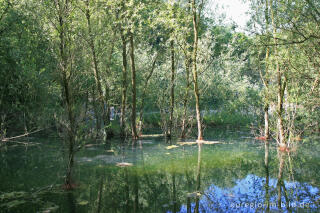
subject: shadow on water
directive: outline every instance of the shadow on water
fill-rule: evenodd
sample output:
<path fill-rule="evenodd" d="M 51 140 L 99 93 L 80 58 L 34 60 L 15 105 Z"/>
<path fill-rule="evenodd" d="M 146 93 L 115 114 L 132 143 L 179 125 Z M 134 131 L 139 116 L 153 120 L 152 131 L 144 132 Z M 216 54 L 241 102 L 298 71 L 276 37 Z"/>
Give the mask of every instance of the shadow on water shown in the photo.
<path fill-rule="evenodd" d="M 259 142 L 242 132 L 224 132 L 218 131 L 216 135 L 212 135 L 212 140 L 218 140 L 224 143 L 210 145 L 182 144 L 174 140 L 167 141 L 163 138 L 147 137 L 134 142 L 114 140 L 107 144 L 97 143 L 89 144 L 76 154 L 73 177 L 78 186 L 75 190 L 67 192 L 61 189 L 65 174 L 63 163 L 63 155 L 59 148 L 59 141 L 52 141 L 42 142 L 40 146 L 28 147 L 9 147 L 5 150 L 1 150 L 0 187 L 0 212 L 129 212 L 258 212 L 296 212 L 300 210 L 315 212 L 320 211 L 319 202 L 320 198 L 319 185 L 320 177 L 318 173 L 319 167 L 319 143 L 315 140 L 313 145 L 302 144 L 296 153 L 286 153 L 278 152 L 273 142 Z"/>

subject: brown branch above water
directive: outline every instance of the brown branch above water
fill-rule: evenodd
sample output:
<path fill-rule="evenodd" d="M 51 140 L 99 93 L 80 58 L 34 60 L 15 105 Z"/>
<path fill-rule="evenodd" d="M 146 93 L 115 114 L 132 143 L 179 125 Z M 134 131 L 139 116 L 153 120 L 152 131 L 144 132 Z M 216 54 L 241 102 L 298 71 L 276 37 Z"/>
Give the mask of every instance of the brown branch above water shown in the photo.
<path fill-rule="evenodd" d="M 42 128 L 44 129 L 39 129 L 34 131 L 23 133 L 25 134 L 20 135 L 7 138 L 3 138 L 2 137 L 1 142 L 7 142 L 14 139 L 25 137 L 31 134 L 33 134 L 41 131 L 47 128 Z"/>

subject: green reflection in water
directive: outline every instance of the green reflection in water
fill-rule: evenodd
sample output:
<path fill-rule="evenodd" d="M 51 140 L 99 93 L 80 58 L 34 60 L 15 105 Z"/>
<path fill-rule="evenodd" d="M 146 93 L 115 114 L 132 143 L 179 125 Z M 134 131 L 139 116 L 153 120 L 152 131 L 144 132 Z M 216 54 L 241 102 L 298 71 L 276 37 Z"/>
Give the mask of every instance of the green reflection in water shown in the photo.
<path fill-rule="evenodd" d="M 76 154 L 74 178 L 78 186 L 76 190 L 69 192 L 63 191 L 61 187 L 65 175 L 63 151 L 60 141 L 48 139 L 36 139 L 42 145 L 30 146 L 11 146 L 1 149 L 0 186 L 0 210 L 6 212 L 39 212 L 43 211 L 52 212 L 175 212 L 214 211 L 235 212 L 240 209 L 230 209 L 231 201 L 247 197 L 247 201 L 258 201 L 265 204 L 272 203 L 274 199 L 284 203 L 294 199 L 302 193 L 309 193 L 313 203 L 317 205 L 314 210 L 319 210 L 319 192 L 313 191 L 320 186 L 319 168 L 319 139 L 306 139 L 295 153 L 287 154 L 278 154 L 273 142 L 268 146 L 251 138 L 248 133 L 237 131 L 212 131 L 210 135 L 212 140 L 220 140 L 223 144 L 201 145 L 201 151 L 197 145 L 179 145 L 175 148 L 167 149 L 169 145 L 161 138 L 148 138 L 138 141 L 133 145 L 129 142 L 122 146 L 119 140 L 113 140 L 108 146 L 97 143 L 86 147 Z M 238 187 L 246 181 L 256 188 L 255 195 L 251 197 L 250 190 L 244 186 Z M 238 189 L 246 189 L 246 193 L 238 194 L 231 190 Z M 263 211 L 273 210 L 274 206 L 266 205 Z M 125 163 L 133 166 L 119 167 L 116 163 Z M 252 184 L 251 180 L 257 181 Z M 290 186 L 295 185 L 296 189 Z"/>

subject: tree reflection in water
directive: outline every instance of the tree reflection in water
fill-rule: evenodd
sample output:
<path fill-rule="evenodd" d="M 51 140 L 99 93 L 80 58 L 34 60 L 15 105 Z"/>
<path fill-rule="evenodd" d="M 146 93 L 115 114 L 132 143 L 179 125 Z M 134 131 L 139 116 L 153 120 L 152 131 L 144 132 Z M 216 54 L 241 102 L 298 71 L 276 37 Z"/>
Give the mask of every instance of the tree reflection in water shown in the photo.
<path fill-rule="evenodd" d="M 117 212 L 246 212 L 273 212 L 277 211 L 286 212 L 296 212 L 300 207 L 306 209 L 308 203 L 313 212 L 319 212 L 319 162 L 317 146 L 309 147 L 305 145 L 296 153 L 278 153 L 275 147 L 271 142 L 261 143 L 254 143 L 250 140 L 239 142 L 237 137 L 235 144 L 196 145 L 183 145 L 172 143 L 176 148 L 168 149 L 168 145 L 162 140 L 157 141 L 150 139 L 139 140 L 134 144 L 126 142 L 123 146 L 119 147 L 119 141 L 106 145 L 92 145 L 79 152 L 75 160 L 75 180 L 78 185 L 77 189 L 67 192 L 61 190 L 61 184 L 55 192 L 54 187 L 49 187 L 50 191 L 39 190 L 35 187 L 45 186 L 54 182 L 64 181 L 56 178 L 56 173 L 62 178 L 65 174 L 62 167 L 48 167 L 48 162 L 60 166 L 62 161 L 50 145 L 42 147 L 49 152 L 39 152 L 37 148 L 29 147 L 27 153 L 23 150 L 15 149 L 9 150 L 8 154 L 0 156 L 3 162 L 0 171 L 2 181 L 10 184 L 0 186 L 0 191 L 5 192 L 14 189 L 19 197 L 14 199 L 11 192 L 0 195 L 0 206 L 6 208 L 14 203 L 23 203 L 14 208 L 14 212 L 35 212 L 35 208 L 43 209 L 54 208 L 47 204 L 52 203 L 61 212 L 98 212 L 102 213 Z M 37 196 L 37 208 L 27 192 L 31 187 L 36 188 L 31 196 Z M 121 161 L 133 166 L 121 167 L 116 165 Z M 36 164 L 39 168 L 37 175 L 33 176 Z M 11 172 L 14 167 L 18 175 L 13 176 Z M 18 160 L 25 155 L 27 160 Z M 26 183 L 21 185 L 16 183 Z"/>
<path fill-rule="evenodd" d="M 282 212 L 295 212 L 299 210 L 310 210 L 315 213 L 319 207 L 318 202 L 320 198 L 319 189 L 306 183 L 301 183 L 294 181 L 288 181 L 284 180 L 284 176 L 286 165 L 291 168 L 291 161 L 288 161 L 288 155 L 290 158 L 290 153 L 284 153 L 279 151 L 278 156 L 278 173 L 277 178 L 269 178 L 269 142 L 265 142 L 264 168 L 265 172 L 265 177 L 260 177 L 254 174 L 248 174 L 245 178 L 235 180 L 235 186 L 228 188 L 223 188 L 212 184 L 204 190 L 203 194 L 200 199 L 197 195 L 195 203 L 189 203 L 191 199 L 188 199 L 187 206 L 183 205 L 181 208 L 180 212 L 255 212 L 259 211 L 268 212 L 274 212 L 278 209 Z M 199 147 L 198 157 L 197 182 L 197 192 L 200 188 L 200 169 L 201 159 L 200 155 L 201 151 L 201 147 Z"/>

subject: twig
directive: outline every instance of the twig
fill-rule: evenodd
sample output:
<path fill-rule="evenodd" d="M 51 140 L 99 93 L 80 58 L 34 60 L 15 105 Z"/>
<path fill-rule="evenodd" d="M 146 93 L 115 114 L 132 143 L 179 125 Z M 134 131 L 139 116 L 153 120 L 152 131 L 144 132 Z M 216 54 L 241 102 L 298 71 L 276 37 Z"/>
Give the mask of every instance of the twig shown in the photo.
<path fill-rule="evenodd" d="M 31 134 L 33 134 L 37 132 L 41 131 L 45 129 L 46 129 L 48 128 L 45 128 L 37 130 L 30 132 L 24 133 L 24 134 L 12 137 L 6 138 L 1 139 L 2 142 L 6 142 L 10 140 L 23 137 L 27 136 Z"/>

